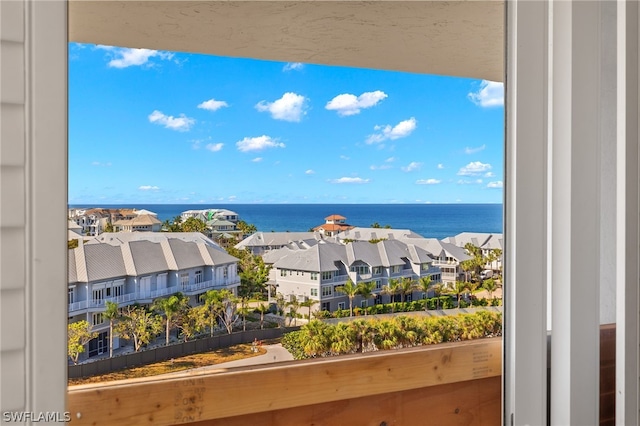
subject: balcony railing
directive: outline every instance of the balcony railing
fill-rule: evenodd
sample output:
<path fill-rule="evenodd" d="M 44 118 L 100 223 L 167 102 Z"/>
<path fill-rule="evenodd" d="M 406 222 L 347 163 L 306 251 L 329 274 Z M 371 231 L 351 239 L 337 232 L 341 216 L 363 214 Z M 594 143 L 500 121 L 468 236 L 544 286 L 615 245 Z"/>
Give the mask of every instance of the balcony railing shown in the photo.
<path fill-rule="evenodd" d="M 151 291 L 129 293 L 116 297 L 100 299 L 85 300 L 68 304 L 68 313 L 75 313 L 87 309 L 103 309 L 107 301 L 118 303 L 118 305 L 125 305 L 139 301 L 152 299 L 176 293 L 180 291 L 188 294 L 208 289 L 221 288 L 239 283 L 239 279 L 225 279 L 223 280 L 211 280 L 179 286 L 175 286 Z"/>

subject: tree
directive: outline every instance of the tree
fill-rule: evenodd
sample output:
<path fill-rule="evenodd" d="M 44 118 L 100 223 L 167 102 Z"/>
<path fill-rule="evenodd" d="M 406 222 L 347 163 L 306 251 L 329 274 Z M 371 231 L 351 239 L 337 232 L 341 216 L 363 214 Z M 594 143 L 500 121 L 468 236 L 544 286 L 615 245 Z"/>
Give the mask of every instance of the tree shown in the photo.
<path fill-rule="evenodd" d="M 304 307 L 308 308 L 308 316 L 309 322 L 311 319 L 311 308 L 318 302 L 312 299 L 308 299 L 300 303 L 300 307 Z"/>
<path fill-rule="evenodd" d="M 233 330 L 233 326 L 235 322 L 237 307 L 239 300 L 230 290 L 224 289 L 222 290 L 210 290 L 200 297 L 209 311 L 210 326 L 211 334 L 213 336 L 214 325 L 216 321 L 216 319 L 222 323 L 230 335 Z"/>
<path fill-rule="evenodd" d="M 114 232 L 114 228 L 111 222 L 107 222 L 104 228 L 103 232 L 107 233 L 111 233 Z"/>
<path fill-rule="evenodd" d="M 264 316 L 269 310 L 269 306 L 263 303 L 262 303 L 256 308 L 260 314 L 260 328 L 263 329 L 264 320 Z"/>
<path fill-rule="evenodd" d="M 300 307 L 300 303 L 295 297 L 285 305 L 289 307 L 289 315 L 290 317 L 293 321 L 293 326 L 297 325 L 297 312 Z M 291 326 L 291 319 L 289 323 Z"/>
<path fill-rule="evenodd" d="M 255 297 L 257 294 L 262 295 L 265 291 L 266 287 L 265 285 L 269 278 L 269 273 L 271 266 L 264 263 L 262 257 L 252 254 L 248 248 L 242 250 L 231 247 L 229 247 L 227 251 L 229 255 L 233 256 L 239 259 L 238 264 L 238 274 L 241 280 L 241 284 L 238 292 L 241 297 Z"/>
<path fill-rule="evenodd" d="M 207 226 L 205 222 L 200 219 L 194 217 L 190 217 L 184 221 L 181 225 L 181 232 L 199 232 L 203 233 L 207 230 Z"/>
<path fill-rule="evenodd" d="M 369 282 L 362 282 L 358 283 L 357 290 L 358 294 L 362 296 L 366 301 L 370 298 L 374 297 L 373 291 L 375 290 L 376 286 L 375 282 L 371 281 L 367 281 Z M 367 312 L 365 309 L 365 316 Z"/>
<path fill-rule="evenodd" d="M 493 297 L 493 293 L 497 288 L 495 281 L 491 278 L 484 281 L 482 286 L 489 294 L 489 298 L 492 299 Z"/>
<path fill-rule="evenodd" d="M 179 292 L 166 298 L 159 298 L 155 300 L 152 306 L 152 309 L 158 312 L 162 315 L 164 315 L 164 322 L 166 326 L 166 345 L 169 345 L 170 333 L 170 328 L 179 324 L 180 314 L 188 305 L 188 297 Z"/>
<path fill-rule="evenodd" d="M 148 311 L 144 308 L 140 306 L 127 306 L 122 313 L 122 317 L 114 329 L 125 339 L 133 339 L 134 345 L 134 349 L 137 353 L 142 346 L 147 344 L 161 332 L 162 328 L 162 318 Z"/>
<path fill-rule="evenodd" d="M 117 303 L 109 301 L 105 301 L 105 310 L 103 313 L 103 317 L 109 321 L 109 354 L 110 358 L 113 357 L 113 340 L 114 328 L 115 322 L 120 316 L 119 308 Z"/>
<path fill-rule="evenodd" d="M 184 338 L 185 342 L 202 332 L 207 325 L 207 309 L 205 305 L 195 307 L 186 309 L 182 314 L 181 320 L 178 326 Z"/>
<path fill-rule="evenodd" d="M 348 297 L 349 301 L 350 316 L 353 316 L 353 301 L 354 297 L 358 294 L 358 289 L 357 285 L 355 285 L 351 279 L 348 279 L 345 284 L 336 288 L 336 292 L 337 291 L 344 294 Z"/>
<path fill-rule="evenodd" d="M 369 226 L 372 228 L 374 228 L 378 229 L 383 227 L 376 221 L 377 222 L 375 222 Z"/>
<path fill-rule="evenodd" d="M 436 298 L 437 307 L 436 308 L 438 311 L 440 308 L 440 295 L 441 297 L 443 287 L 442 284 L 437 284 L 433 286 L 434 295 Z"/>
<path fill-rule="evenodd" d="M 382 291 L 382 293 L 386 294 L 390 296 L 390 303 L 392 303 L 392 312 L 394 312 L 395 305 L 393 304 L 395 301 L 395 296 L 398 292 L 399 288 L 399 283 L 397 279 L 395 279 L 391 278 L 390 280 L 389 278 L 387 285 L 383 286 Z"/>
<path fill-rule="evenodd" d="M 176 216 L 171 223 L 168 219 L 163 222 L 162 229 L 163 232 L 182 232 L 182 220 L 181 216 Z"/>
<path fill-rule="evenodd" d="M 239 220 L 236 225 L 237 229 L 241 231 L 243 237 L 253 234 L 257 232 L 257 228 L 254 224 L 249 224 L 243 220 Z"/>
<path fill-rule="evenodd" d="M 246 331 L 246 318 L 249 313 L 250 313 L 250 309 L 248 307 L 248 300 L 245 296 L 240 299 L 240 302 L 241 306 L 238 312 L 240 316 L 241 314 L 242 318 L 243 331 Z"/>
<path fill-rule="evenodd" d="M 73 240 L 68 240 L 68 249 L 74 249 L 78 247 L 79 241 L 78 239 L 71 239 Z"/>
<path fill-rule="evenodd" d="M 418 283 L 417 288 L 425 294 L 425 298 L 427 297 L 428 293 L 431 289 L 432 282 L 431 280 L 431 276 L 424 276 L 426 277 L 421 277 L 418 281 Z M 425 299 L 425 311 L 429 310 L 428 309 L 428 306 Z"/>
<path fill-rule="evenodd" d="M 398 288 L 398 292 L 400 293 L 402 302 L 405 302 L 406 298 L 407 295 L 412 294 L 412 293 L 415 288 L 415 281 L 409 277 L 403 277 L 400 282 Z"/>
<path fill-rule="evenodd" d="M 85 320 L 80 321 L 68 324 L 68 356 L 70 357 L 74 364 L 77 364 L 79 355 L 85 352 L 85 345 L 91 340 L 97 337 L 98 333 L 93 331 L 91 324 Z"/>
<path fill-rule="evenodd" d="M 460 299 L 461 295 L 467 291 L 468 291 L 468 283 L 461 281 L 456 281 L 456 282 L 453 287 L 453 291 L 454 293 L 457 297 L 457 306 L 459 309 L 460 305 Z"/>

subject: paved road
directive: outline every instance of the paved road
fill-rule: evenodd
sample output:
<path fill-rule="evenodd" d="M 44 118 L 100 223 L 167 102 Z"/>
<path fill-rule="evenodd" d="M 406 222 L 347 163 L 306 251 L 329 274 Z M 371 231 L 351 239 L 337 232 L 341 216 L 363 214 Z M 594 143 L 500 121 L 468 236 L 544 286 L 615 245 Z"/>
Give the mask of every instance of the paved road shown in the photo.
<path fill-rule="evenodd" d="M 193 373 L 197 374 L 207 371 L 225 369 L 233 367 L 249 366 L 267 364 L 285 361 L 293 360 L 293 356 L 280 344 L 275 344 L 273 345 L 264 345 L 263 347 L 267 350 L 266 354 L 238 360 L 220 363 L 208 366 L 159 375 L 152 377 L 165 377 L 187 373 Z"/>

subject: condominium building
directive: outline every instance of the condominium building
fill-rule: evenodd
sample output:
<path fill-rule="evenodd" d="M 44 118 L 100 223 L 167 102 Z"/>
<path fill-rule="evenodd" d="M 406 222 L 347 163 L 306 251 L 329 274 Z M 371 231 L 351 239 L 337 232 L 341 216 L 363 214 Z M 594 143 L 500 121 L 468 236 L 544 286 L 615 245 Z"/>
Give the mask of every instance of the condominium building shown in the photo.
<path fill-rule="evenodd" d="M 229 255 L 215 243 L 200 233 L 119 232 L 103 234 L 68 251 L 68 312 L 69 322 L 87 320 L 100 335 L 89 343 L 88 357 L 95 356 L 108 351 L 108 324 L 103 317 L 106 301 L 116 302 L 121 307 L 136 303 L 143 305 L 151 304 L 154 299 L 180 292 L 189 297 L 192 305 L 198 304 L 200 295 L 211 289 L 228 289 L 236 293 L 240 282 L 237 270 L 237 258 Z M 118 339 L 114 336 L 114 349 L 120 346 Z"/>
<path fill-rule="evenodd" d="M 274 261 L 269 283 L 289 300 L 314 300 L 318 302 L 317 308 L 331 311 L 349 306 L 347 297 L 338 291 L 338 287 L 342 286 L 349 280 L 356 284 L 371 281 L 375 283 L 374 298 L 368 299 L 357 296 L 355 302 L 357 306 L 366 306 L 383 301 L 382 288 L 392 279 L 401 279 L 405 278 L 416 280 L 422 277 L 430 276 L 433 282 L 440 282 L 440 270 L 432 265 L 433 261 L 428 252 L 413 244 L 407 244 L 397 240 L 386 240 L 373 243 L 358 241 L 343 244 L 324 240 L 310 247 L 287 247 L 268 255 L 273 259 L 280 252 L 283 257 Z M 413 297 L 413 292 L 406 295 L 408 301 Z M 384 296 L 388 302 L 391 296 Z"/>

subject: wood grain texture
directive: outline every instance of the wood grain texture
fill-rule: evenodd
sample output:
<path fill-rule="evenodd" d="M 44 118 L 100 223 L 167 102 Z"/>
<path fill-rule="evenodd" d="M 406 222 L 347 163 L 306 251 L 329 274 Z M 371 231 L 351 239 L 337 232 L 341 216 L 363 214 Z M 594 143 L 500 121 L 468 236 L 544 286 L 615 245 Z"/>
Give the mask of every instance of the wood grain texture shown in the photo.
<path fill-rule="evenodd" d="M 367 354 L 307 361 L 289 362 L 261 368 L 223 369 L 196 374 L 189 374 L 151 379 L 139 379 L 99 385 L 70 386 L 68 394 L 68 408 L 76 425 L 148 424 L 159 425 L 180 424 L 267 412 L 273 417 L 275 411 L 374 396 L 388 394 L 457 383 L 464 387 L 466 382 L 501 376 L 502 342 L 501 338 L 494 338 L 394 351 L 384 351 Z M 395 398 L 411 400 L 408 395 L 396 395 Z M 495 398 L 499 407 L 501 399 L 498 393 Z M 416 405 L 429 404 L 418 399 Z"/>

